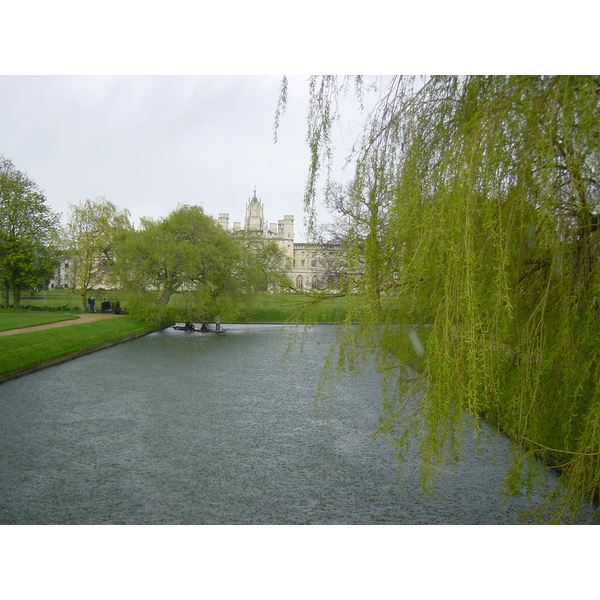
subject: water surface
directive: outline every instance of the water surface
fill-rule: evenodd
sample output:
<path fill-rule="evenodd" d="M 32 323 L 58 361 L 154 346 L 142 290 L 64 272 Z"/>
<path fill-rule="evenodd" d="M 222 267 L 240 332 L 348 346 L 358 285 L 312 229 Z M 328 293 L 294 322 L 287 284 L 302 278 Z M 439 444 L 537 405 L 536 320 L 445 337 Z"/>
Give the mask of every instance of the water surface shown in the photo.
<path fill-rule="evenodd" d="M 333 326 L 313 326 L 307 336 L 300 330 L 287 360 L 283 360 L 291 327 L 282 338 L 280 325 L 232 325 L 221 335 L 187 333 L 168 329 L 0 385 L 0 523 L 31 524 L 480 524 L 519 523 L 521 511 L 534 507 L 542 497 L 509 499 L 505 504 L 499 491 L 506 474 L 510 444 L 496 434 L 484 441 L 482 453 L 469 444 L 469 455 L 456 470 L 441 475 L 441 497 L 423 498 L 414 456 L 409 456 L 400 487 L 397 483 L 395 451 L 389 439 L 371 437 L 381 412 L 380 375 L 373 369 L 358 377 L 345 377 L 335 382 L 332 409 L 314 413 L 314 396 L 318 375 L 335 334 Z"/>

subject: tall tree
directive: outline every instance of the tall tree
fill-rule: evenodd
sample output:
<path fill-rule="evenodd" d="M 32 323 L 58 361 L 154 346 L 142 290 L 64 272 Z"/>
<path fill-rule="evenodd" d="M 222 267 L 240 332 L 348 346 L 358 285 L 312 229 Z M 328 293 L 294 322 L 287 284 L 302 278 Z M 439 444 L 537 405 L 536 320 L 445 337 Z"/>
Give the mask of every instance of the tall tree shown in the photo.
<path fill-rule="evenodd" d="M 70 206 L 70 211 L 66 225 L 63 231 L 63 251 L 69 262 L 68 274 L 70 287 L 81 296 L 82 310 L 86 309 L 88 292 L 96 287 L 110 284 L 111 272 L 114 261 L 114 246 L 116 238 L 122 231 L 132 230 L 129 212 L 116 206 L 102 197 L 93 200 L 87 199 L 79 204 Z"/>
<path fill-rule="evenodd" d="M 459 458 L 465 415 L 484 419 L 509 435 L 515 443 L 515 466 L 506 486 L 512 492 L 531 472 L 528 467 L 535 458 L 560 469 L 569 493 L 550 502 L 559 515 L 597 496 L 600 488 L 600 219 L 600 80 L 595 77 L 528 77 L 524 76 L 464 77 L 443 76 L 420 79 L 397 77 L 388 81 L 356 147 L 353 194 L 343 207 L 345 214 L 353 214 L 355 248 L 364 268 L 361 286 L 361 328 L 344 333 L 344 356 L 349 342 L 357 349 L 375 348 L 386 370 L 397 373 L 397 387 L 385 397 L 382 430 L 396 431 L 399 447 L 412 427 L 420 439 L 424 486 L 430 490 L 440 465 Z M 309 135 L 313 157 L 307 197 L 309 209 L 314 201 L 316 180 L 333 121 L 331 103 L 342 87 L 334 77 L 313 79 Z M 422 398 L 415 406 L 415 392 Z"/>
<path fill-rule="evenodd" d="M 231 318 L 237 314 L 261 286 L 265 286 L 276 262 L 272 248 L 262 248 L 261 253 L 250 251 L 248 245 L 221 228 L 213 218 L 205 214 L 201 207 L 182 205 L 170 213 L 168 217 L 159 220 L 143 219 L 140 230 L 123 235 L 117 249 L 117 272 L 127 295 L 128 308 L 132 314 L 156 323 L 166 323 L 176 320 L 209 321 L 216 317 Z M 174 306 L 169 302 L 177 291 L 183 301 Z"/>
<path fill-rule="evenodd" d="M 9 159 L 0 157 L 0 276 L 4 289 L 6 306 L 10 304 L 10 293 L 12 289 L 13 305 L 20 306 L 21 290 L 26 287 L 37 286 L 57 262 L 56 243 L 56 234 L 59 217 L 46 204 L 46 199 L 34 181 L 17 169 Z"/>

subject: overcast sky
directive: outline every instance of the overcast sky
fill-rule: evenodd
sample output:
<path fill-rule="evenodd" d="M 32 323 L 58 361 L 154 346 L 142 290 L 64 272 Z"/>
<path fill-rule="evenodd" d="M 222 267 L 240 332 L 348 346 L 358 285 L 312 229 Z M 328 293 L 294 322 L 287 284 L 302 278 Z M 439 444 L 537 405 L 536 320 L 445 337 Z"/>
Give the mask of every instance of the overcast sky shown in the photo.
<path fill-rule="evenodd" d="M 202 205 L 206 212 L 216 217 L 221 212 L 229 212 L 231 221 L 243 221 L 245 206 L 256 186 L 257 196 L 263 200 L 266 220 L 275 222 L 286 214 L 294 214 L 297 234 L 301 236 L 303 229 L 302 201 L 308 166 L 308 147 L 305 140 L 308 91 L 307 77 L 290 77 L 288 106 L 274 144 L 274 120 L 282 76 L 252 76 L 0 76 L 0 153 L 32 178 L 45 194 L 50 208 L 66 216 L 69 205 L 102 196 L 122 208 L 128 209 L 136 221 L 141 216 L 164 217 L 180 203 Z M 360 122 L 347 118 L 336 130 L 340 168 L 351 143 L 360 133 Z"/>
<path fill-rule="evenodd" d="M 288 111 L 282 120 L 277 143 L 273 143 L 273 123 L 282 75 L 257 75 L 253 73 L 463 73 L 597 72 L 595 20 L 580 20 L 576 0 L 568 11 L 537 10 L 537 5 L 509 0 L 499 12 L 495 5 L 478 7 L 477 16 L 467 11 L 469 3 L 434 2 L 392 13 L 385 2 L 377 0 L 361 11 L 344 3 L 307 0 L 302 9 L 281 13 L 281 3 L 266 1 L 211 5 L 175 0 L 166 7 L 152 2 L 110 0 L 96 7 L 71 0 L 59 0 L 55 3 L 12 2 L 3 6 L 2 19 L 7 24 L 0 37 L 0 153 L 29 175 L 45 193 L 49 206 L 66 216 L 69 205 L 101 196 L 130 212 L 136 222 L 140 216 L 163 217 L 180 203 L 199 204 L 212 216 L 228 211 L 231 221 L 243 220 L 245 206 L 255 187 L 269 223 L 293 213 L 299 237 L 303 229 L 302 203 L 309 158 L 305 139 L 308 93 L 307 76 L 290 76 Z M 364 114 L 346 112 L 335 132 L 338 165 L 342 165 L 352 141 L 360 134 Z M 252 73 L 240 76 L 219 73 Z M 337 170 L 340 179 L 350 177 Z M 323 222 L 332 219 L 321 212 Z"/>

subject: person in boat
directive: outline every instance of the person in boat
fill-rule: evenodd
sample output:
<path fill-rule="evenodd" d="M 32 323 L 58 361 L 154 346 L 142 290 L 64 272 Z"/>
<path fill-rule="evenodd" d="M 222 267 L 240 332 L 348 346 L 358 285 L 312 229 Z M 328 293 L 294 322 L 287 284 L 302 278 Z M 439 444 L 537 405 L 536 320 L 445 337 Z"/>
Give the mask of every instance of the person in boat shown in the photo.
<path fill-rule="evenodd" d="M 184 328 L 185 331 L 196 331 L 196 327 L 190 322 L 186 322 Z"/>
<path fill-rule="evenodd" d="M 202 323 L 202 325 L 200 331 L 205 332 L 209 331 L 209 328 L 207 323 Z"/>

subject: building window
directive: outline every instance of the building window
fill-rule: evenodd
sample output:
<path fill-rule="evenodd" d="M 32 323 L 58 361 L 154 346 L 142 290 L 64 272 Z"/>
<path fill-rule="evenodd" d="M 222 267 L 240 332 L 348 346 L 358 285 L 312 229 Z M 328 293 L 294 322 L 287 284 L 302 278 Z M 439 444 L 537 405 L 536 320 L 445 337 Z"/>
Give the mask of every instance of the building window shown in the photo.
<path fill-rule="evenodd" d="M 296 286 L 298 289 L 302 289 L 303 287 L 303 280 L 302 276 L 298 276 L 296 279 Z"/>

